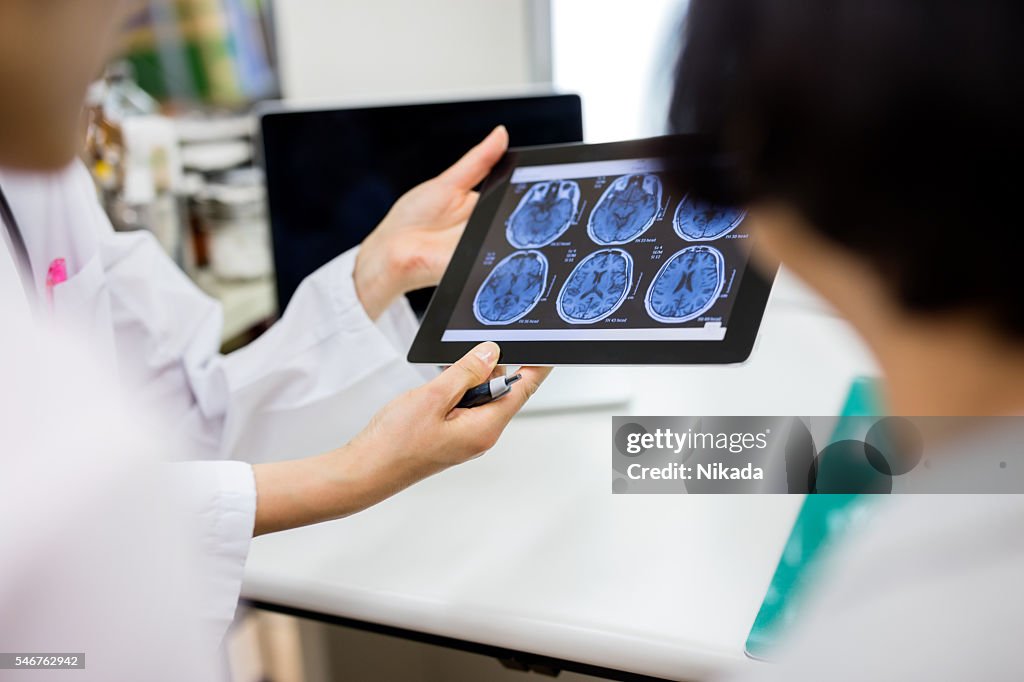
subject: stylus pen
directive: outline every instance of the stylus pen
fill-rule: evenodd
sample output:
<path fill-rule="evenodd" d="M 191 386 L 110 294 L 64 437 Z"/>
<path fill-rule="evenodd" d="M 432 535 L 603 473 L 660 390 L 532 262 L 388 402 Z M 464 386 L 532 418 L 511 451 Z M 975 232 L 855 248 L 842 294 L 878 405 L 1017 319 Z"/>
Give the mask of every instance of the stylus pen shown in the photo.
<path fill-rule="evenodd" d="M 497 377 L 474 387 L 468 390 L 455 407 L 470 408 L 480 406 L 499 398 L 509 392 L 512 384 L 521 379 L 521 374 L 518 373 L 512 376 Z"/>

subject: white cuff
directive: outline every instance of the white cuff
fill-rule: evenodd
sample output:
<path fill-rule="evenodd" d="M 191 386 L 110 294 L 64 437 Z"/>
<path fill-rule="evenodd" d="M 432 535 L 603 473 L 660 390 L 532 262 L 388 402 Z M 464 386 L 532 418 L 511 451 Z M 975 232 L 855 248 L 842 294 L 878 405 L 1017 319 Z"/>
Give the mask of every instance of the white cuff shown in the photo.
<path fill-rule="evenodd" d="M 418 328 L 418 321 L 405 296 L 401 296 L 384 311 L 375 323 L 369 317 L 359 300 L 354 281 L 354 270 L 360 247 L 356 246 L 326 264 L 310 276 L 310 280 L 322 280 L 331 296 L 336 318 L 348 330 L 358 330 L 375 325 L 385 336 L 396 352 L 404 356 Z"/>
<path fill-rule="evenodd" d="M 202 591 L 202 617 L 221 637 L 232 622 L 240 594 L 244 568 L 254 529 L 256 505 L 256 490 L 253 469 L 248 463 L 233 461 L 179 462 L 171 465 L 180 477 L 181 495 L 195 519 L 201 545 Z"/>
<path fill-rule="evenodd" d="M 357 324 L 363 329 L 369 326 L 375 326 L 400 361 L 405 362 L 405 357 L 419 328 L 419 322 L 406 296 L 400 296 L 383 312 L 375 323 L 370 319 L 358 298 L 353 278 L 356 260 L 360 247 L 356 246 L 323 266 L 309 278 L 322 279 L 332 293 L 340 321 L 343 316 L 347 319 L 359 318 Z M 428 381 L 438 374 L 437 368 L 421 366 L 410 366 L 410 370 L 422 381 Z"/>

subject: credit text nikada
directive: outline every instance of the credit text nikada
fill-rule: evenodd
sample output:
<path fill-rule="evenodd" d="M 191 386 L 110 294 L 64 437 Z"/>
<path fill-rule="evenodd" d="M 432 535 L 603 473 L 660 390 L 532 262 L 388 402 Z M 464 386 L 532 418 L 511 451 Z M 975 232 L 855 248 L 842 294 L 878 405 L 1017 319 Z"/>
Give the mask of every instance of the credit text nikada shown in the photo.
<path fill-rule="evenodd" d="M 720 462 L 692 465 L 673 463 L 658 467 L 649 467 L 636 463 L 629 465 L 626 472 L 630 479 L 639 480 L 764 480 L 763 469 L 748 462 L 745 466 L 727 466 Z"/>

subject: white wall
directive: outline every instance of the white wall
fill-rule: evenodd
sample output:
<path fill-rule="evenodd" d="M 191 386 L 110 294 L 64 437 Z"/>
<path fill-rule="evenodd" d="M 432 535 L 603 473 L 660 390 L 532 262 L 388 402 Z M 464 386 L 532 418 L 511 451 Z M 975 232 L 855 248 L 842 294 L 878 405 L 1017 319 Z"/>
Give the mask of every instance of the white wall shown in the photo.
<path fill-rule="evenodd" d="M 583 95 L 586 140 L 596 142 L 660 134 L 664 129 L 666 97 L 678 26 L 687 0 L 274 0 L 283 93 L 287 100 L 300 102 L 357 100 L 373 101 L 431 96 L 470 96 L 513 91 L 552 81 L 557 89 Z"/>
<path fill-rule="evenodd" d="M 656 135 L 664 133 L 672 66 L 675 60 L 680 23 L 686 4 L 685 0 L 551 0 L 553 84 L 561 90 L 582 94 L 584 106 L 585 137 L 588 142 L 601 142 Z"/>
<path fill-rule="evenodd" d="M 448 93 L 470 94 L 490 90 L 508 90 L 549 78 L 550 74 L 535 66 L 535 9 L 547 5 L 530 0 L 276 0 L 274 7 L 284 97 L 293 101 L 356 99 L 385 99 Z"/>

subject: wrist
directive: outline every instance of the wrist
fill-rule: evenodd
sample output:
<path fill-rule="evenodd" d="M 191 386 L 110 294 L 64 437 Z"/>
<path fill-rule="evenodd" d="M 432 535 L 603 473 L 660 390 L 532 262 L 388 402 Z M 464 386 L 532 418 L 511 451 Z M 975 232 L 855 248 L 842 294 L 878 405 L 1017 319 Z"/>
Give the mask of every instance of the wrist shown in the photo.
<path fill-rule="evenodd" d="M 391 304 L 400 293 L 389 275 L 388 268 L 377 255 L 379 251 L 371 237 L 366 240 L 357 253 L 352 275 L 356 295 L 368 316 L 372 320 L 376 320 Z"/>
<path fill-rule="evenodd" d="M 320 455 L 301 459 L 253 465 L 257 495 L 254 535 L 258 535 L 349 516 L 381 501 L 420 480 L 444 468 L 417 458 L 392 455 L 372 449 L 370 444 L 357 440 L 340 448 Z"/>
<path fill-rule="evenodd" d="M 380 448 L 367 441 L 358 438 L 353 441 L 325 455 L 328 462 L 322 482 L 325 497 L 335 501 L 330 513 L 330 518 L 338 518 L 352 514 L 367 508 L 446 468 L 414 456 L 407 456 L 400 451 L 391 451 L 387 448 Z"/>
<path fill-rule="evenodd" d="M 447 468 L 444 464 L 425 458 L 414 448 L 405 446 L 401 439 L 396 443 L 389 439 L 382 442 L 364 432 L 344 446 L 329 453 L 333 461 L 331 479 L 351 487 L 352 491 L 360 497 L 383 499 L 393 493 Z M 390 490 L 386 494 L 380 495 L 383 490 Z"/>

